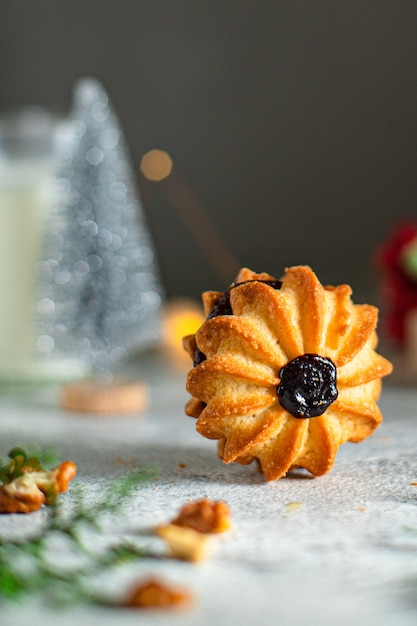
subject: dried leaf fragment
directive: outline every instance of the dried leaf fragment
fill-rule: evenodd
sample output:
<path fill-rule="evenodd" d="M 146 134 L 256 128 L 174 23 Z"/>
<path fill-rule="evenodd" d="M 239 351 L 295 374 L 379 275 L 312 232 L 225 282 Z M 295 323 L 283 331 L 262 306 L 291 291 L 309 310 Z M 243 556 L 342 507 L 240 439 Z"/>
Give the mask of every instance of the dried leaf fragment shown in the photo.
<path fill-rule="evenodd" d="M 135 586 L 126 600 L 122 605 L 129 608 L 157 609 L 158 608 L 172 608 L 183 607 L 191 603 L 192 597 L 190 593 L 183 589 L 171 587 L 155 578 L 151 578 Z"/>

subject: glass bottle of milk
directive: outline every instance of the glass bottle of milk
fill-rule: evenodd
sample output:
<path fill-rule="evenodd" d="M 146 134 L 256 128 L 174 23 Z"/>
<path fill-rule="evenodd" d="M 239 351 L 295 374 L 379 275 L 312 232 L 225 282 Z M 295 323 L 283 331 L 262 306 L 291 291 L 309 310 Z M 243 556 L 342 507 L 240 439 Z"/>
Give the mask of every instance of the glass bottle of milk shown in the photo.
<path fill-rule="evenodd" d="M 35 346 L 36 339 L 33 326 L 34 311 L 36 299 L 36 269 L 41 251 L 43 229 L 53 198 L 53 183 L 56 161 L 53 148 L 53 119 L 44 109 L 27 109 L 18 114 L 6 115 L 0 118 L 0 382 L 36 379 Z"/>

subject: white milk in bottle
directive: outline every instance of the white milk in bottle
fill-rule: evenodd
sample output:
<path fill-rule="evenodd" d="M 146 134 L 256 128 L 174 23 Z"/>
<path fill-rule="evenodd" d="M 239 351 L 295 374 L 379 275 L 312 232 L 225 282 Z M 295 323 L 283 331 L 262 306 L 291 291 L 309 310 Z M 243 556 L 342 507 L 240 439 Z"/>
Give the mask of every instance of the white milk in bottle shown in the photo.
<path fill-rule="evenodd" d="M 36 378 L 34 358 L 36 340 L 33 325 L 35 303 L 36 269 L 41 251 L 43 229 L 53 197 L 53 179 L 55 171 L 55 161 L 53 153 L 53 132 L 51 117 L 43 110 L 31 109 L 16 115 L 4 116 L 0 121 L 0 381 Z"/>

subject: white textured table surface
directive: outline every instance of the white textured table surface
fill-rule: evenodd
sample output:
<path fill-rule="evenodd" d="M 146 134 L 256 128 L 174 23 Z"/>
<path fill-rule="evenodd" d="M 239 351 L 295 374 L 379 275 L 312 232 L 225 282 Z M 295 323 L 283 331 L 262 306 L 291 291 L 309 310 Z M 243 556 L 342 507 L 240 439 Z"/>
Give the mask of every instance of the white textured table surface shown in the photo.
<path fill-rule="evenodd" d="M 216 457 L 215 444 L 200 437 L 194 430 L 194 419 L 185 417 L 183 407 L 187 397 L 184 387 L 184 377 L 148 358 L 134 368 L 151 386 L 151 408 L 140 416 L 95 417 L 59 411 L 50 389 L 0 396 L 0 452 L 3 456 L 16 443 L 59 446 L 63 457 L 73 460 L 78 466 L 77 480 L 85 483 L 94 494 L 103 482 L 141 465 L 151 464 L 158 467 L 158 480 L 145 485 L 132 500 L 128 518 L 136 530 L 168 521 L 187 500 L 205 497 L 226 500 L 232 508 L 233 530 L 218 539 L 213 557 L 197 565 L 176 561 L 145 559 L 121 568 L 114 578 L 101 583 L 115 591 L 151 573 L 192 591 L 197 599 L 192 608 L 184 612 L 160 612 L 154 613 L 79 606 L 56 613 L 45 607 L 40 598 L 17 605 L 0 605 L 0 625 L 69 626 L 78 624 L 131 626 L 139 624 L 162 625 L 224 626 L 254 624 L 296 626 L 379 625 L 406 626 L 417 623 L 417 487 L 410 483 L 417 481 L 417 391 L 385 387 L 381 402 L 385 420 L 374 436 L 359 445 L 347 444 L 341 447 L 334 467 L 328 475 L 314 479 L 298 475 L 267 484 L 254 466 L 224 465 Z M 43 523 L 41 512 L 25 516 L 0 516 L 0 532 L 26 533 L 29 526 Z M 303 503 L 297 509 L 286 506 L 291 502 Z"/>

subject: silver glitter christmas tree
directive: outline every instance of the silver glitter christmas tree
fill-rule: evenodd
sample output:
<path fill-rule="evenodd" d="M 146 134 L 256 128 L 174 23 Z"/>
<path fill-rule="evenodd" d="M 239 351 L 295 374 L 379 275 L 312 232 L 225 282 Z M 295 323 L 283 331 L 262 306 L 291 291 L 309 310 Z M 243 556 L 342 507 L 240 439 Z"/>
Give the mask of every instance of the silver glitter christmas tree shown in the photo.
<path fill-rule="evenodd" d="M 101 382 L 111 379 L 113 369 L 130 355 L 151 346 L 159 337 L 159 310 L 162 298 L 162 290 L 155 252 L 138 195 L 127 146 L 118 120 L 104 89 L 96 79 L 83 79 L 76 84 L 72 113 L 57 148 L 61 148 L 61 173 L 58 179 L 58 201 L 47 225 L 43 259 L 39 267 L 38 310 L 38 351 L 49 359 L 76 359 Z"/>

